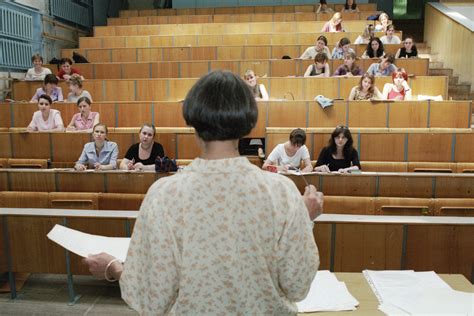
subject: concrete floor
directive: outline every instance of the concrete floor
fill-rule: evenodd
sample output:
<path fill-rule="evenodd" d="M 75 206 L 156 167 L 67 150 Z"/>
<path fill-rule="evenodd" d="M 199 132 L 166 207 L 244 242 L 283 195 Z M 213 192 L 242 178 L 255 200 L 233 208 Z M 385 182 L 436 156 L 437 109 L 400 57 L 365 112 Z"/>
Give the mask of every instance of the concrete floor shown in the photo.
<path fill-rule="evenodd" d="M 67 305 L 69 300 L 67 286 L 67 279 L 65 275 L 57 275 L 31 274 L 20 292 L 19 291 L 17 300 L 10 300 L 10 293 L 0 293 L 0 315 L 4 316 L 16 315 L 14 316 L 33 315 L 112 315 L 116 316 L 135 315 L 139 315 L 127 306 L 120 297 L 120 290 L 117 283 L 109 283 L 105 281 L 98 281 L 89 276 L 74 276 L 74 288 L 77 294 L 83 295 L 74 306 Z"/>

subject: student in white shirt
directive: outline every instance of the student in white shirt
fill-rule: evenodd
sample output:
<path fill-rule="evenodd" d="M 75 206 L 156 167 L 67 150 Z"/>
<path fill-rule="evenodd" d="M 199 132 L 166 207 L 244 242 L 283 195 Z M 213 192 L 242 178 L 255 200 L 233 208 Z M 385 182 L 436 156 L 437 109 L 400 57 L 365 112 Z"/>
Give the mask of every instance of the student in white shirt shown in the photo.
<path fill-rule="evenodd" d="M 47 75 L 52 73 L 50 69 L 48 68 L 42 67 L 43 61 L 42 55 L 36 54 L 32 56 L 31 60 L 34 66 L 33 68 L 28 69 L 28 70 L 25 76 L 25 80 L 32 81 L 43 81 L 46 75 Z"/>
<path fill-rule="evenodd" d="M 304 130 L 298 128 L 292 131 L 287 142 L 277 145 L 272 151 L 263 165 L 261 169 L 267 170 L 268 166 L 275 165 L 281 171 L 285 171 L 291 169 L 299 169 L 303 161 L 303 167 L 301 171 L 309 172 L 312 171 L 312 166 L 308 149 L 305 145 L 306 137 Z"/>
<path fill-rule="evenodd" d="M 398 36 L 394 35 L 395 31 L 394 25 L 393 24 L 389 24 L 385 33 L 386 35 L 381 37 L 380 39 L 383 44 L 400 44 L 401 42 L 400 38 Z"/>

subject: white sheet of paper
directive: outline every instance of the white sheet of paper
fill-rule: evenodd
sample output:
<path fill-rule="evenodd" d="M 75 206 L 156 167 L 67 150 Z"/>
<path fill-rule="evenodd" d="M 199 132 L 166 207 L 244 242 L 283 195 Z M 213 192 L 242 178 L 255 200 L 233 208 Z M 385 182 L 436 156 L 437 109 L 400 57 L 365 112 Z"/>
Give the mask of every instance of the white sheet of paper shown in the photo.
<path fill-rule="evenodd" d="M 474 315 L 474 293 L 463 292 L 445 288 L 441 289 L 428 288 L 427 290 L 422 293 L 408 305 L 404 308 L 413 315 L 421 315 L 419 314 L 428 315 L 467 315 L 471 316 Z"/>
<path fill-rule="evenodd" d="M 53 228 L 47 235 L 48 238 L 70 251 L 80 256 L 85 257 L 91 254 L 97 254 L 103 252 L 105 252 L 117 258 L 123 262 L 125 261 L 130 242 L 130 238 L 110 237 L 88 234 L 59 225 L 56 224 Z"/>
<path fill-rule="evenodd" d="M 326 270 L 318 271 L 311 285 L 310 291 L 307 296 L 303 301 L 296 303 L 298 308 L 298 312 L 336 311 L 351 310 L 355 310 L 359 303 L 349 292 L 344 282 L 338 281 L 334 274 Z"/>

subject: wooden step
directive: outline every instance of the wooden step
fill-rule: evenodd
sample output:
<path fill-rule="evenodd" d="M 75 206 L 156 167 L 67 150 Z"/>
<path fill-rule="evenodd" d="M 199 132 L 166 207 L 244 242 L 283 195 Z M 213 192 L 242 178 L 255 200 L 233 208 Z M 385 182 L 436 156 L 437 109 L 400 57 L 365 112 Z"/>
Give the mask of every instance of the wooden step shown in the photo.
<path fill-rule="evenodd" d="M 429 75 L 432 76 L 450 76 L 450 78 L 453 74 L 453 69 L 447 68 L 430 68 L 429 71 Z"/>

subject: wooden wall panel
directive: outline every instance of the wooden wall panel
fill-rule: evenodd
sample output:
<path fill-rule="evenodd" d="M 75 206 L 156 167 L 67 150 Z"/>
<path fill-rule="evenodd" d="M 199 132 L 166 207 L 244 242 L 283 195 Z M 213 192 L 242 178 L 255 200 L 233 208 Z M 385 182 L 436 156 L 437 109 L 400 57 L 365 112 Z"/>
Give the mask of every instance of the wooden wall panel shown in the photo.
<path fill-rule="evenodd" d="M 51 148 L 50 135 L 47 133 L 13 133 L 10 135 L 12 144 L 12 157 L 19 158 L 51 158 Z"/>
<path fill-rule="evenodd" d="M 38 217 L 10 216 L 8 218 L 9 236 L 12 260 L 12 270 L 16 272 L 45 273 L 66 273 L 66 266 L 64 252 L 64 248 L 50 241 L 46 236 L 49 231 L 53 228 L 55 224 L 62 224 L 62 220 L 58 218 Z M 25 249 L 28 249 L 28 257 L 36 259 L 34 260 L 25 260 Z"/>
<path fill-rule="evenodd" d="M 154 183 L 156 179 L 156 175 L 153 171 L 153 173 L 145 172 L 147 173 L 137 173 L 133 174 L 127 173 L 108 173 L 106 177 L 106 183 L 107 191 L 111 193 L 137 193 L 141 194 L 148 191 L 148 188 Z"/>
<path fill-rule="evenodd" d="M 313 234 L 318 248 L 319 254 L 320 263 L 319 270 L 329 270 L 330 268 L 331 234 L 331 224 L 320 223 L 316 223 L 313 229 Z"/>
<path fill-rule="evenodd" d="M 49 172 L 49 169 L 42 172 L 30 171 L 26 171 L 11 173 L 9 178 L 10 186 L 10 191 L 20 191 L 43 192 L 48 192 L 56 190 L 55 183 L 55 176 L 54 172 Z"/>
<path fill-rule="evenodd" d="M 79 158 L 83 149 L 84 145 L 92 140 L 91 134 L 87 133 L 52 133 L 51 136 L 52 151 L 52 155 L 51 160 L 54 162 L 76 162 Z"/>
<path fill-rule="evenodd" d="M 99 195 L 99 210 L 139 210 L 141 204 L 144 198 L 145 194 L 136 194 L 114 193 L 103 193 Z"/>
<path fill-rule="evenodd" d="M 309 107 L 308 127 L 327 127 L 332 128 L 339 125 L 346 125 L 346 101 L 334 101 L 334 105 L 324 109 L 320 106 L 318 102 L 314 101 L 308 101 Z"/>
<path fill-rule="evenodd" d="M 374 106 L 370 107 L 367 107 L 366 102 L 361 102 L 353 101 L 349 102 L 348 109 L 348 116 L 349 120 L 347 125 L 352 128 L 355 127 L 387 127 L 387 110 L 388 105 L 385 103 L 370 103 Z"/>
<path fill-rule="evenodd" d="M 126 79 L 151 78 L 152 70 L 151 66 L 152 67 L 150 63 L 125 63 L 121 65 L 122 69 L 121 70 L 121 77 L 122 79 Z"/>
<path fill-rule="evenodd" d="M 382 270 L 386 270 L 399 269 L 402 255 L 401 243 L 402 237 L 402 229 L 401 225 L 395 225 L 385 224 L 381 225 L 359 224 L 337 224 L 336 227 L 337 232 L 336 237 L 335 262 L 334 271 L 355 272 L 359 272 L 365 269 Z"/>
<path fill-rule="evenodd" d="M 424 177 L 413 177 L 401 176 L 397 177 L 385 176 L 379 176 L 379 187 L 378 196 L 389 197 L 401 197 L 432 198 L 433 184 L 432 177 L 428 176 Z"/>
<path fill-rule="evenodd" d="M 163 133 L 159 134 L 156 134 L 155 139 L 155 141 L 159 142 L 163 147 L 165 154 L 166 155 L 172 159 L 177 158 L 177 134 L 171 133 L 167 134 Z"/>
<path fill-rule="evenodd" d="M 375 134 L 363 133 L 361 136 L 359 159 L 363 161 L 404 161 L 405 134 L 397 134 L 393 133 L 387 134 L 383 134 L 373 133 Z M 357 136 L 353 134 L 353 138 Z"/>
<path fill-rule="evenodd" d="M 117 109 L 118 127 L 139 127 L 147 122 L 151 122 L 152 116 L 152 104 L 150 103 L 141 104 L 131 103 L 117 103 Z"/>
<path fill-rule="evenodd" d="M 461 128 L 470 128 L 471 120 L 471 102 L 449 101 L 443 102 L 430 102 L 430 127 L 450 128 L 454 127 Z"/>
<path fill-rule="evenodd" d="M 428 101 L 422 102 L 419 101 L 413 102 L 406 101 L 404 102 L 389 103 L 389 127 L 393 128 L 404 127 L 428 127 Z"/>
<path fill-rule="evenodd" d="M 472 146 L 474 140 L 474 136 L 471 132 L 467 134 L 456 134 L 455 139 L 456 140 L 455 157 L 454 161 L 459 162 L 474 162 L 474 146 Z"/>
<path fill-rule="evenodd" d="M 323 179 L 322 186 L 318 189 L 326 195 L 343 196 L 374 196 L 375 194 L 376 183 L 375 178 L 357 175 L 345 176 L 341 177 L 341 176 L 336 175 L 334 176 L 325 176 Z"/>
<path fill-rule="evenodd" d="M 440 198 L 472 198 L 474 195 L 474 184 L 472 180 L 466 177 L 457 178 L 445 177 L 437 177 L 436 182 L 435 197 Z"/>
<path fill-rule="evenodd" d="M 251 133 L 246 137 L 254 137 L 265 138 L 266 134 L 266 120 L 268 109 L 268 104 L 270 103 L 264 102 L 257 102 L 258 112 L 258 119 L 256 125 L 252 130 Z"/>
<path fill-rule="evenodd" d="M 453 134 L 408 134 L 408 161 L 419 161 L 442 162 L 447 162 L 452 160 L 452 144 Z"/>
<path fill-rule="evenodd" d="M 286 127 L 305 128 L 307 124 L 306 119 L 308 111 L 308 103 L 303 101 L 299 102 L 268 102 L 268 127 Z"/>
<path fill-rule="evenodd" d="M 168 100 L 168 83 L 164 80 L 135 80 L 136 84 L 136 101 L 164 101 Z"/>
<path fill-rule="evenodd" d="M 1 133 L 0 131 L 0 157 L 4 158 L 8 158 L 12 157 L 12 144 L 10 140 L 11 135 L 9 134 L 11 133 Z"/>
<path fill-rule="evenodd" d="M 104 186 L 105 180 L 105 173 L 99 172 L 80 172 L 68 171 L 66 172 L 58 172 L 56 176 L 56 180 L 57 191 L 61 192 L 104 192 L 105 190 Z M 51 191 L 56 191 L 56 190 L 51 190 Z"/>
<path fill-rule="evenodd" d="M 34 111 L 38 111 L 38 107 L 37 103 L 15 103 L 12 107 L 13 123 L 13 127 L 27 127 L 31 121 Z M 55 103 L 52 108 L 59 109 Z M 10 120 L 10 114 L 6 119 Z M 11 106 L 7 103 L 8 107 Z M 63 119 L 64 121 L 64 116 Z"/>
<path fill-rule="evenodd" d="M 160 103 L 155 103 L 154 108 L 154 117 L 153 119 L 157 127 L 186 127 L 186 122 L 185 124 L 184 118 L 182 114 L 182 103 L 168 102 L 158 102 Z"/>
<path fill-rule="evenodd" d="M 136 99 L 135 81 L 131 80 L 104 80 L 105 90 L 105 95 L 103 100 L 97 100 L 100 101 L 135 101 Z"/>
<path fill-rule="evenodd" d="M 178 147 L 178 151 L 176 157 L 176 158 L 183 159 L 193 159 L 199 156 L 200 152 L 200 149 L 197 142 L 196 136 L 193 134 L 179 134 L 181 135 L 177 135 Z"/>

